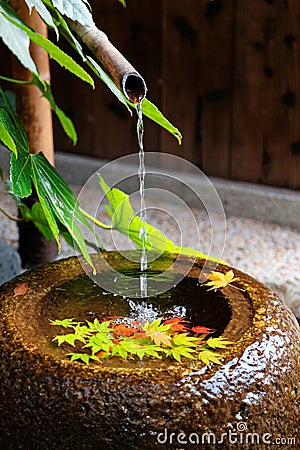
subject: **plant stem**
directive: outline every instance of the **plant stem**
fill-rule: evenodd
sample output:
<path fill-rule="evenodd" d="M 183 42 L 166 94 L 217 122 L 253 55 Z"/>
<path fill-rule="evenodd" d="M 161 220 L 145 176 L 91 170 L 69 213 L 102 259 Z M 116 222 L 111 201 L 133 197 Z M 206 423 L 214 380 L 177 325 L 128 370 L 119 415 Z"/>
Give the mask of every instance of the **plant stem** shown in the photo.
<path fill-rule="evenodd" d="M 0 75 L 0 79 L 4 81 L 15 83 L 17 84 L 21 84 L 28 85 L 33 83 L 33 78 L 32 80 L 28 80 L 22 81 L 24 80 L 19 80 L 7 77 Z"/>
<path fill-rule="evenodd" d="M 10 219 L 16 222 L 22 222 L 26 219 L 22 218 L 19 218 L 12 215 L 2 207 L 0 205 L 0 212 L 1 212 L 5 215 Z"/>
<path fill-rule="evenodd" d="M 114 228 L 110 225 L 107 225 L 99 221 L 94 217 L 92 216 L 88 213 L 82 209 L 80 207 L 80 212 L 86 217 L 94 223 L 101 228 L 105 229 L 109 229 L 111 230 Z"/>

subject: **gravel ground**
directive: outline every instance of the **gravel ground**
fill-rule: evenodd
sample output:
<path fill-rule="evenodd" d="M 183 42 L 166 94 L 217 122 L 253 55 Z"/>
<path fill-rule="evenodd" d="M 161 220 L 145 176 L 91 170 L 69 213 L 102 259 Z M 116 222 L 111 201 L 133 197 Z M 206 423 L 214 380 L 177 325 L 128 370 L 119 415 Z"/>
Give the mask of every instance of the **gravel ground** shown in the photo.
<path fill-rule="evenodd" d="M 291 228 L 238 217 L 227 217 L 226 241 L 222 258 L 231 265 L 253 276 L 266 284 L 280 295 L 297 316 L 300 317 L 300 233 Z M 148 222 L 161 229 L 167 237 L 179 244 L 181 236 L 186 236 L 181 245 L 195 247 L 195 238 L 198 226 L 200 240 L 200 250 L 205 253 L 209 253 L 209 246 L 205 237 L 210 236 L 210 221 L 203 211 L 192 210 L 197 226 L 181 207 L 162 204 L 156 202 L 148 212 Z M 18 235 L 16 224 L 0 213 L 0 239 L 17 249 Z M 100 237 L 106 249 L 123 248 L 130 248 L 131 243 L 125 237 L 115 234 L 111 236 L 110 231 L 100 230 Z M 10 197 L 4 193 L 4 189 L 0 186 L 0 204 L 12 213 L 16 215 L 16 208 Z M 97 210 L 97 196 L 92 192 L 86 192 L 84 200 L 89 206 L 90 210 Z M 62 250 L 58 258 L 74 255 L 74 250 L 63 241 Z M 220 217 L 213 217 L 214 223 L 222 225 L 224 219 Z M 99 210 L 99 218 L 104 220 L 104 211 Z M 80 187 L 72 187 L 75 192 L 79 191 Z M 139 205 L 134 205 L 136 211 Z"/>

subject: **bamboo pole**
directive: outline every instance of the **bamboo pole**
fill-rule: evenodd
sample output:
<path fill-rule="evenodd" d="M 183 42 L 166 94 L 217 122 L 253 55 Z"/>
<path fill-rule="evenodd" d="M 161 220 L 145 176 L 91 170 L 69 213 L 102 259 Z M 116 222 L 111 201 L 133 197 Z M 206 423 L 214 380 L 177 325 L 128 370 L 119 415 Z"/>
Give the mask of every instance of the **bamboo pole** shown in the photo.
<path fill-rule="evenodd" d="M 36 154 L 42 151 L 50 163 L 54 166 L 54 149 L 51 107 L 49 103 L 42 95 L 39 89 L 33 84 L 27 84 L 25 85 L 16 85 L 15 89 L 16 95 L 16 108 L 28 136 L 30 152 Z M 52 260 L 57 254 L 57 248 L 56 244 L 51 244 L 45 239 L 31 222 L 22 222 L 18 224 L 19 230 L 19 251 L 22 261 L 23 267 L 27 268 L 45 262 Z M 15 10 L 29 26 L 39 33 L 47 37 L 47 27 L 33 7 L 31 15 L 24 0 L 13 0 L 12 5 Z M 50 83 L 50 68 L 49 57 L 46 51 L 35 44 L 31 42 L 30 52 L 41 76 L 44 80 Z M 14 78 L 26 81 L 31 81 L 32 77 L 31 72 L 22 66 L 20 62 L 13 56 L 12 70 Z M 37 200 L 37 196 L 35 192 L 31 196 L 23 200 L 30 208 Z"/>
<path fill-rule="evenodd" d="M 147 91 L 146 83 L 143 78 L 116 48 L 112 44 L 105 33 L 95 27 L 91 28 L 83 25 L 73 20 L 67 19 L 68 24 L 73 31 L 78 35 L 80 39 L 89 49 L 99 62 L 104 69 L 110 76 L 113 81 L 130 101 L 134 103 L 140 102 L 145 98 Z"/>

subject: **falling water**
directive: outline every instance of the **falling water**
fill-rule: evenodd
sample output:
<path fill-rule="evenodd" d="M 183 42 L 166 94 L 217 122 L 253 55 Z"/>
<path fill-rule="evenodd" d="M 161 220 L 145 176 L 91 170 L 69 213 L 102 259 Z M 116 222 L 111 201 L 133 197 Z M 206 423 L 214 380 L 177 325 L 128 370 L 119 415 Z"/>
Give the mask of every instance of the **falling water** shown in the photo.
<path fill-rule="evenodd" d="M 139 167 L 138 171 L 139 181 L 140 205 L 140 212 L 141 226 L 139 232 L 139 236 L 141 240 L 142 246 L 142 251 L 140 261 L 141 267 L 141 271 L 144 272 L 147 270 L 148 262 L 147 264 L 146 241 L 147 237 L 146 228 L 146 217 L 145 194 L 145 165 L 144 148 L 143 141 L 144 131 L 142 111 L 142 101 L 136 103 L 137 117 L 137 133 L 139 149 Z M 140 289 L 141 297 L 147 297 L 147 276 L 145 272 L 140 275 Z"/>

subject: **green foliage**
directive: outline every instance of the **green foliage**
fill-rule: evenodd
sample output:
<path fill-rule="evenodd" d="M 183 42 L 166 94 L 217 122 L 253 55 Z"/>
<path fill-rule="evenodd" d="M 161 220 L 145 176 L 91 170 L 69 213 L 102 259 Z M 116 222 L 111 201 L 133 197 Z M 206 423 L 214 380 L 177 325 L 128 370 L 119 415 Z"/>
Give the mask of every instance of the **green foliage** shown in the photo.
<path fill-rule="evenodd" d="M 101 177 L 99 181 L 101 187 L 109 203 L 105 208 L 111 219 L 111 226 L 105 225 L 89 215 L 81 209 L 74 194 L 42 154 L 30 154 L 27 137 L 19 118 L 5 93 L 0 89 L 0 129 L 0 140 L 8 142 L 13 152 L 11 156 L 11 181 L 9 192 L 13 195 L 21 210 L 24 219 L 33 221 L 41 232 L 50 241 L 54 236 L 60 250 L 60 234 L 64 235 L 70 244 L 77 247 L 89 263 L 93 267 L 84 238 L 76 221 L 93 231 L 90 225 L 90 220 L 103 229 L 112 228 L 126 235 L 136 243 L 137 247 L 141 250 L 142 244 L 140 234 L 140 229 L 143 224 L 139 216 L 136 216 L 130 203 L 128 195 L 116 188 L 111 189 Z M 161 253 L 165 252 L 186 254 L 200 257 L 215 261 L 215 258 L 208 256 L 189 248 L 184 248 L 177 246 L 158 229 L 146 223 L 146 249 Z M 32 182 L 38 195 L 39 203 L 30 210 L 22 203 L 21 199 L 29 196 L 32 192 Z M 52 104 L 50 87 L 46 94 Z M 53 100 L 53 109 L 57 107 Z M 1 129 L 5 129 L 6 133 L 1 133 Z"/>
<path fill-rule="evenodd" d="M 50 13 L 44 4 L 42 0 L 25 0 L 26 3 L 29 9 L 29 13 L 31 14 L 33 6 L 34 7 L 44 21 L 49 27 L 54 29 L 56 33 L 58 39 L 58 31 L 56 26 Z"/>
<path fill-rule="evenodd" d="M 128 236 L 137 245 L 138 249 L 142 249 L 142 240 L 140 234 L 140 228 L 145 225 L 146 229 L 146 240 L 145 242 L 146 250 L 151 250 L 160 254 L 164 252 L 183 254 L 190 256 L 203 258 L 212 261 L 224 264 L 224 262 L 216 258 L 206 255 L 191 248 L 176 246 L 171 240 L 166 238 L 164 234 L 158 229 L 147 223 L 142 222 L 139 216 L 136 216 L 133 209 L 127 194 L 116 188 L 110 188 L 105 182 L 101 176 L 99 180 L 101 189 L 102 189 L 110 205 L 104 205 L 106 211 L 111 219 L 111 227 Z"/>
<path fill-rule="evenodd" d="M 17 136 L 15 141 L 16 147 L 15 152 L 11 156 L 11 179 L 10 192 L 16 197 L 21 199 L 30 195 L 32 191 L 32 182 L 39 198 L 39 206 L 35 206 L 31 211 L 23 207 L 24 219 L 36 221 L 36 225 L 49 240 L 52 233 L 60 249 L 60 238 L 59 240 L 60 226 L 62 225 L 72 238 L 75 244 L 89 263 L 93 267 L 84 239 L 78 225 L 74 222 L 74 218 L 86 227 L 91 228 L 85 216 L 80 209 L 76 198 L 71 190 L 47 160 L 42 153 L 36 154 L 30 154 L 27 137 L 25 132 L 17 115 L 7 97 L 0 88 L 0 94 L 2 101 L 0 108 L 0 123 L 3 123 L 12 139 Z M 19 132 L 14 133 L 15 129 Z"/>
<path fill-rule="evenodd" d="M 99 362 L 104 358 L 120 357 L 124 359 L 137 357 L 141 359 L 146 356 L 161 359 L 164 357 L 172 358 L 181 363 L 183 358 L 193 359 L 197 358 L 207 365 L 214 363 L 220 364 L 220 359 L 224 356 L 214 351 L 215 348 L 226 348 L 232 343 L 222 338 L 211 338 L 206 341 L 204 339 L 206 335 L 201 335 L 193 336 L 185 332 L 179 332 L 176 328 L 178 321 L 174 320 L 169 323 L 164 323 L 159 319 L 141 326 L 134 323 L 132 328 L 125 325 L 115 325 L 112 319 L 100 323 L 97 318 L 92 322 L 86 321 L 86 324 L 69 319 L 50 321 L 51 325 L 60 326 L 67 328 L 72 328 L 74 332 L 55 336 L 52 341 L 56 341 L 58 346 L 65 344 L 75 347 L 75 344 L 79 342 L 84 344 L 81 348 L 84 352 L 68 353 L 72 361 L 80 360 L 87 364 L 92 360 Z"/>
<path fill-rule="evenodd" d="M 143 114 L 164 128 L 174 136 L 177 140 L 180 145 L 182 141 L 182 135 L 179 130 L 170 123 L 163 115 L 153 103 L 152 103 L 147 99 L 146 98 L 143 102 Z"/>
<path fill-rule="evenodd" d="M 12 152 L 11 161 L 11 185 L 10 192 L 17 199 L 24 220 L 32 220 L 41 232 L 50 240 L 54 237 L 60 247 L 59 234 L 63 235 L 79 249 L 91 265 L 91 261 L 84 240 L 78 226 L 73 221 L 73 216 L 83 224 L 89 227 L 86 217 L 91 218 L 76 205 L 76 199 L 68 187 L 57 174 L 41 154 L 31 156 L 26 133 L 12 105 L 0 87 L 0 140 Z M 94 86 L 94 82 L 91 76 L 72 58 L 60 49 L 60 47 L 33 30 L 26 24 L 6 0 L 0 0 L 0 36 L 7 47 L 32 74 L 32 81 L 15 80 L 0 75 L 0 79 L 10 82 L 36 85 L 48 101 L 67 135 L 75 144 L 77 140 L 76 131 L 71 121 L 58 106 L 55 101 L 49 84 L 42 79 L 32 58 L 29 49 L 31 41 L 47 51 L 51 58 L 82 80 Z M 129 111 L 135 106 L 131 104 L 103 70 L 95 59 L 82 46 L 77 37 L 69 27 L 68 20 L 74 20 L 87 27 L 95 27 L 90 5 L 87 0 L 25 0 L 30 13 L 33 6 L 46 24 L 55 31 L 57 38 L 61 35 L 65 37 L 86 64 L 106 85 L 118 99 Z M 180 133 L 159 111 L 150 101 L 144 100 L 144 114 L 171 133 L 180 141 L 181 137 Z M 152 244 L 159 248 L 164 247 L 166 251 L 174 247 L 173 243 L 167 241 L 159 230 L 152 228 Z M 30 195 L 32 191 L 32 183 L 37 191 L 39 202 L 33 208 L 29 209 L 20 200 Z M 134 236 L 138 246 L 140 244 L 136 231 L 139 221 L 135 218 L 129 234 Z M 121 5 L 126 6 L 125 1 L 120 0 Z M 123 213 L 128 205 L 124 204 Z"/>
<path fill-rule="evenodd" d="M 75 21 L 79 21 L 83 25 L 93 28 L 95 25 L 92 15 L 87 6 L 89 2 L 84 2 L 80 0 L 52 0 L 53 6 L 59 11 L 62 16 L 65 16 Z"/>
<path fill-rule="evenodd" d="M 6 1 L 0 0 L 0 36 L 6 45 L 25 67 L 29 69 L 34 76 L 32 81 L 41 90 L 42 94 L 46 91 L 45 97 L 49 100 L 53 109 L 69 137 L 76 141 L 67 131 L 65 116 L 59 108 L 54 106 L 52 93 L 50 101 L 48 93 L 49 89 L 41 78 L 29 51 L 30 40 L 46 50 L 54 60 L 78 77 L 94 86 L 94 82 L 90 75 L 72 58 L 52 42 L 30 28 L 16 13 Z M 99 65 L 97 61 L 83 48 L 67 23 L 68 19 L 78 22 L 82 25 L 92 28 L 96 26 L 87 0 L 26 0 L 30 11 L 34 6 L 46 24 L 56 32 L 57 37 L 64 36 L 86 64 L 106 85 L 127 108 L 134 108 L 133 104 L 129 102 Z M 144 114 L 174 135 L 179 142 L 181 142 L 181 135 L 178 129 L 169 122 L 151 102 L 144 100 Z M 120 0 L 122 5 L 126 6 L 125 1 Z"/>

